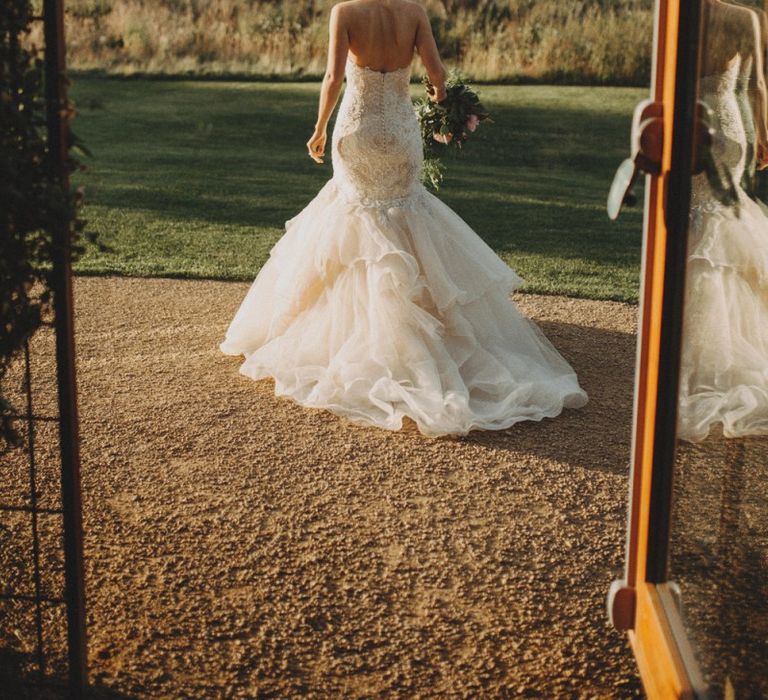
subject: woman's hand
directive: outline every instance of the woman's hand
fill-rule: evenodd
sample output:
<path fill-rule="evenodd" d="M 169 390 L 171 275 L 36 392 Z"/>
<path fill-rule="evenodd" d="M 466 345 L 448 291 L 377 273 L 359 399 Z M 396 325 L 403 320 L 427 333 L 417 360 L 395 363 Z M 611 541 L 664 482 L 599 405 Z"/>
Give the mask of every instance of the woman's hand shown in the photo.
<path fill-rule="evenodd" d="M 758 141 L 757 147 L 756 160 L 756 168 L 760 171 L 768 169 L 768 144 L 762 141 Z"/>
<path fill-rule="evenodd" d="M 434 85 L 431 82 L 427 81 L 426 88 L 429 99 L 436 103 L 440 103 L 445 99 L 447 95 L 444 83 L 440 90 Z"/>
<path fill-rule="evenodd" d="M 310 157 L 317 163 L 322 164 L 327 139 L 326 130 L 320 130 L 316 128 L 312 136 L 307 143 L 308 152 Z"/>

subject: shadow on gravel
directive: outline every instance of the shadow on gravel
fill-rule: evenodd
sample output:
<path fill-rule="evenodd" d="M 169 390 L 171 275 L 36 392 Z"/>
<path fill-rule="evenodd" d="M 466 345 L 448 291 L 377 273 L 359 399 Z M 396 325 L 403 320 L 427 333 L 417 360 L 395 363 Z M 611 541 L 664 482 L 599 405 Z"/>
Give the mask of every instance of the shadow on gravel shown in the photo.
<path fill-rule="evenodd" d="M 580 325 L 540 321 L 539 327 L 575 369 L 581 384 L 589 396 L 589 403 L 580 410 L 566 410 L 554 420 L 546 419 L 540 422 L 526 421 L 515 425 L 505 431 L 474 431 L 464 441 L 491 448 L 532 455 L 578 468 L 618 474 L 626 473 L 630 453 L 633 383 L 636 335 Z"/>
<path fill-rule="evenodd" d="M 35 670 L 36 662 L 33 655 L 0 646 L 0 697 L 16 700 L 66 700 L 71 697 L 68 692 L 66 676 L 62 673 L 52 673 L 41 675 Z M 114 691 L 98 683 L 89 686 L 82 698 L 84 700 L 134 700 L 137 696 Z"/>
<path fill-rule="evenodd" d="M 35 671 L 29 671 L 36 666 L 34 655 L 5 647 L 0 647 L 0 697 L 22 700 L 55 700 L 67 698 L 66 679 L 59 674 L 52 673 L 42 676 Z"/>

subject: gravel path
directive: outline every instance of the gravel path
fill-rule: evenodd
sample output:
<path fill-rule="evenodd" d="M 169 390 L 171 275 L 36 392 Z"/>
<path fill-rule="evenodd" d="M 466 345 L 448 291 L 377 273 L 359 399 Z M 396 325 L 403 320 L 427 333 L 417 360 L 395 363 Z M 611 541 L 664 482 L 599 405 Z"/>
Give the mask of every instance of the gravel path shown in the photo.
<path fill-rule="evenodd" d="M 523 423 L 503 432 L 430 440 L 411 429 L 395 433 L 358 427 L 325 412 L 308 410 L 273 396 L 270 382 L 254 382 L 237 374 L 238 360 L 218 354 L 217 345 L 248 284 L 200 281 L 82 278 L 76 279 L 91 667 L 95 682 L 123 696 L 178 698 L 261 697 L 474 697 L 626 698 L 639 696 L 634 663 L 624 638 L 608 626 L 604 610 L 606 588 L 622 567 L 636 308 L 616 303 L 521 295 L 515 298 L 524 312 L 533 317 L 576 369 L 591 399 L 587 407 L 541 423 Z M 18 469 L 3 481 L 2 496 L 23 482 Z M 12 524 L 0 534 L 5 559 L 15 531 Z M 19 565 L 12 569 L 17 583 L 26 575 Z"/>

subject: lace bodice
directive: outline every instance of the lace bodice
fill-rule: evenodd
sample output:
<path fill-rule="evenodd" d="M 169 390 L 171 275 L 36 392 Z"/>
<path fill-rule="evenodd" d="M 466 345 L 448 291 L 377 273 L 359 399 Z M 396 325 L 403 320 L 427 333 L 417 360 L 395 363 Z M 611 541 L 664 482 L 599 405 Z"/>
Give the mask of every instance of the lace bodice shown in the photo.
<path fill-rule="evenodd" d="M 728 171 L 734 183 L 740 183 L 746 166 L 748 146 L 747 137 L 747 124 L 751 117 L 747 93 L 748 83 L 752 65 L 751 59 L 743 62 L 738 56 L 727 70 L 721 73 L 703 77 L 700 81 L 700 99 L 704 101 L 712 111 L 714 116 L 714 131 L 712 152 L 715 162 Z M 692 202 L 693 211 L 712 211 L 721 206 L 704 173 L 693 177 Z"/>
<path fill-rule="evenodd" d="M 351 203 L 380 207 L 401 206 L 414 200 L 423 189 L 419 181 L 419 177 L 423 162 L 423 150 L 418 122 L 409 92 L 410 66 L 390 72 L 381 72 L 360 66 L 348 58 L 346 70 L 346 88 L 338 113 L 332 137 L 332 152 L 335 184 Z"/>

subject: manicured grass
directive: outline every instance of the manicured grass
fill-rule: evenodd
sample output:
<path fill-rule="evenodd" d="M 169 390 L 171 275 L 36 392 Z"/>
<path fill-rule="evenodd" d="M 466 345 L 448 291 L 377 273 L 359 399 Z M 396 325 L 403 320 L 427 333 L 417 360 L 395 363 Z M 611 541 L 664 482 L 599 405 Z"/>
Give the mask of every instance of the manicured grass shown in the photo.
<path fill-rule="evenodd" d="M 318 84 L 127 80 L 79 77 L 71 90 L 80 111 L 75 130 L 93 152 L 89 171 L 77 177 L 89 191 L 85 217 L 111 251 L 101 252 L 90 246 L 76 268 L 79 273 L 251 280 L 283 231 L 284 222 L 303 208 L 331 175 L 331 165 L 317 166 L 305 155 L 305 144 L 315 118 Z M 641 227 L 640 208 L 625 212 L 619 222 L 612 225 L 605 215 L 604 200 L 616 165 L 627 155 L 632 108 L 647 92 L 639 89 L 530 86 L 481 86 L 480 93 L 495 122 L 481 127 L 460 158 L 448 160 L 449 172 L 440 194 L 527 282 L 526 291 L 635 302 L 638 291 Z"/>

